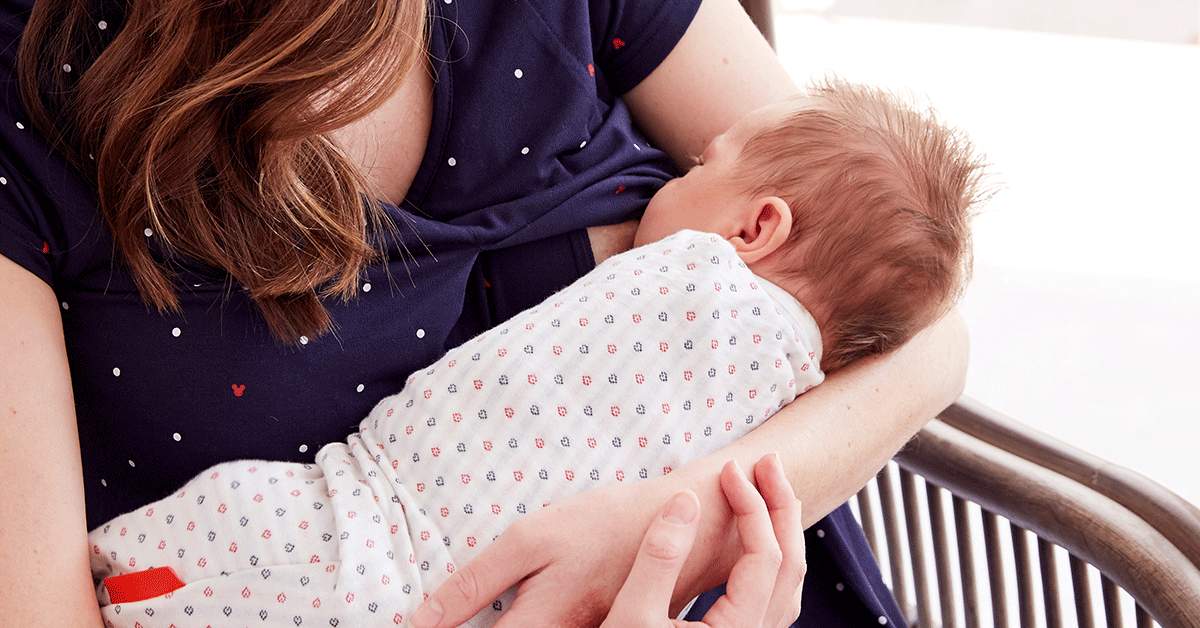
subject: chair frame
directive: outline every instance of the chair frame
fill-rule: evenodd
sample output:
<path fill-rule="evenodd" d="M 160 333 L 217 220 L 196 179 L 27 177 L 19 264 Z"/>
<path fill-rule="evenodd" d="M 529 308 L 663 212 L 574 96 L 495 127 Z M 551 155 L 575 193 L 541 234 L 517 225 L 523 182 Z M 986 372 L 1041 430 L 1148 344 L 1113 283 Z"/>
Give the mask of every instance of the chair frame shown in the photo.
<path fill-rule="evenodd" d="M 773 0 L 740 0 L 741 4 L 770 45 L 775 49 L 775 36 L 774 23 Z"/>
<path fill-rule="evenodd" d="M 1101 612 L 1110 628 L 1122 626 L 1121 591 L 1134 600 L 1137 626 L 1200 628 L 1200 509 L 1145 476 L 1097 457 L 1022 424 L 968 398 L 962 398 L 927 426 L 894 458 L 902 486 L 895 489 L 891 470 L 886 468 L 858 499 L 860 517 L 878 555 L 883 558 L 876 539 L 881 533 L 887 540 L 887 562 L 894 592 L 903 605 L 916 606 L 910 618 L 918 625 L 980 626 L 980 593 L 990 601 L 995 626 L 1063 626 L 1059 578 L 1053 547 L 1061 547 L 1070 557 L 1077 624 L 1088 628 Z M 1010 521 L 1015 571 L 1006 576 L 997 533 L 1000 517 Z M 985 540 L 974 538 L 965 523 L 966 503 L 978 504 L 982 514 Z M 1103 608 L 1087 591 L 1084 567 L 1089 564 L 1101 573 Z M 1006 580 L 1016 580 L 1018 614 L 1016 625 L 1008 618 Z M 981 543 L 986 550 L 987 588 L 981 591 L 974 551 Z M 949 491 L 954 505 L 953 524 L 942 506 L 941 491 Z M 878 493 L 883 527 L 879 531 L 869 495 Z M 950 528 L 956 533 L 957 561 L 951 560 L 948 541 Z M 1037 569 L 1030 555 L 1028 532 L 1037 537 Z M 927 501 L 918 497 L 917 477 L 927 485 Z M 958 622 L 956 608 L 964 609 L 963 623 Z"/>

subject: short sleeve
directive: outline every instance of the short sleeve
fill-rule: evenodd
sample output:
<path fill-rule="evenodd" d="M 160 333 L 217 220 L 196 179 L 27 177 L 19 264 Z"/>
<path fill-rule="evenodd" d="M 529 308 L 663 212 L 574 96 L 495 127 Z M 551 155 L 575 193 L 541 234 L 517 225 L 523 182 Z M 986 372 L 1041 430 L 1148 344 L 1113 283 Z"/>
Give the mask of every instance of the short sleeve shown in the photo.
<path fill-rule="evenodd" d="M 22 120 L 23 110 L 20 106 L 15 72 L 17 43 L 24 24 L 13 8 L 5 4 L 0 19 L 0 87 L 4 104 L 0 111 L 0 253 L 49 283 L 51 279 L 50 267 L 45 253 L 50 247 L 41 235 L 44 226 L 30 207 L 31 194 L 21 170 L 22 159 L 18 154 L 19 135 L 30 131 Z"/>
<path fill-rule="evenodd" d="M 0 154 L 0 254 L 8 258 L 38 276 L 49 284 L 53 284 L 54 270 L 54 252 L 62 249 L 61 240 L 52 234 L 62 231 L 56 228 L 41 209 L 40 196 L 30 182 L 24 168 L 26 164 L 15 148 L 9 127 L 20 131 L 29 132 L 28 125 L 12 115 L 12 111 L 6 107 L 0 114 L 0 124 L 4 125 L 2 148 Z"/>
<path fill-rule="evenodd" d="M 632 89 L 651 73 L 666 57 L 683 36 L 699 8 L 701 0 L 593 0 L 591 3 L 594 55 L 604 72 L 613 95 L 618 96 Z"/>
<path fill-rule="evenodd" d="M 95 198 L 78 174 L 61 155 L 53 151 L 31 122 L 21 101 L 16 69 L 18 41 L 24 26 L 25 15 L 6 3 L 0 16 L 0 253 L 53 286 L 64 277 L 79 273 L 89 263 L 96 244 L 108 232 L 98 228 Z"/>

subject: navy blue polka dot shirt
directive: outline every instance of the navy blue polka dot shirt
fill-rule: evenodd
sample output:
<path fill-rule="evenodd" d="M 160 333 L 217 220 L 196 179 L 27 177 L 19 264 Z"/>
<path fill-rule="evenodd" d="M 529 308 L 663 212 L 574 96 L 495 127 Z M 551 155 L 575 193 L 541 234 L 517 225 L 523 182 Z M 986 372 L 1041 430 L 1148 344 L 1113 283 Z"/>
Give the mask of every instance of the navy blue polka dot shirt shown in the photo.
<path fill-rule="evenodd" d="M 20 105 L 15 78 L 15 46 L 28 15 L 29 0 L 4 3 L 1 52 L 4 107 L 0 119 L 0 252 L 51 284 L 60 301 L 77 406 L 90 527 L 167 494 L 207 466 L 240 457 L 308 461 L 323 443 L 342 440 L 378 399 L 399 389 L 408 373 L 431 362 L 448 348 L 547 296 L 594 266 L 584 228 L 631 218 L 673 172 L 670 162 L 635 130 L 619 95 L 641 81 L 670 51 L 693 17 L 698 0 L 563 2 L 559 0 L 469 2 L 434 0 L 430 55 L 435 70 L 434 113 L 428 149 L 402 209 L 387 207 L 400 231 L 388 244 L 389 262 L 370 268 L 361 278 L 361 296 L 348 303 L 328 302 L 337 331 L 286 346 L 272 337 L 249 299 L 226 276 L 199 267 L 185 268 L 180 281 L 181 314 L 168 316 L 148 311 L 128 274 L 114 261 L 112 244 L 91 192 L 36 133 Z M 115 34 L 122 16 L 101 16 L 95 28 Z"/>

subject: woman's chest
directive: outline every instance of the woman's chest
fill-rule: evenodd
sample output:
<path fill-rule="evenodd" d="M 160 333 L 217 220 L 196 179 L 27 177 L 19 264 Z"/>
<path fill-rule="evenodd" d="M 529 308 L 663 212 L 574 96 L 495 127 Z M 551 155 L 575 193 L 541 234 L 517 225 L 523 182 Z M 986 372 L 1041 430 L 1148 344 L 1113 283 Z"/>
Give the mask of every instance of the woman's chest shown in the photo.
<path fill-rule="evenodd" d="M 422 163 L 427 147 L 434 110 L 433 97 L 434 84 L 428 67 L 418 67 L 412 71 L 399 90 L 386 100 L 382 106 L 361 119 L 333 133 L 332 137 L 362 169 L 373 194 L 378 198 L 397 205 L 406 195 Z"/>

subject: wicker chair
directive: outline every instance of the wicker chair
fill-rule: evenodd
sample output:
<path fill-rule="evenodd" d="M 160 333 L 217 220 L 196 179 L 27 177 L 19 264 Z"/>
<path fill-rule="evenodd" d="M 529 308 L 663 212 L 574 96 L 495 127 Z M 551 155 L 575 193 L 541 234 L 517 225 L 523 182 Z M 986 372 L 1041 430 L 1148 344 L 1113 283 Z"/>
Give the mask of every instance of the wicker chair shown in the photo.
<path fill-rule="evenodd" d="M 857 497 L 853 505 L 898 600 L 914 626 L 1023 628 L 1077 626 L 1137 627 L 1200 628 L 1200 509 L 1138 473 L 1104 461 L 965 398 L 933 420 Z M 771 0 L 742 0 L 742 5 L 773 46 L 775 38 Z"/>

